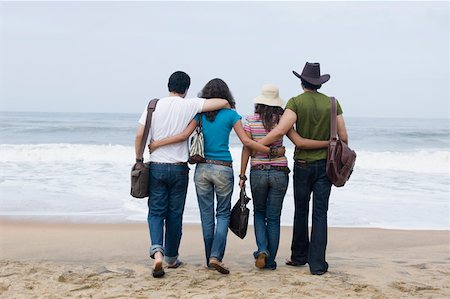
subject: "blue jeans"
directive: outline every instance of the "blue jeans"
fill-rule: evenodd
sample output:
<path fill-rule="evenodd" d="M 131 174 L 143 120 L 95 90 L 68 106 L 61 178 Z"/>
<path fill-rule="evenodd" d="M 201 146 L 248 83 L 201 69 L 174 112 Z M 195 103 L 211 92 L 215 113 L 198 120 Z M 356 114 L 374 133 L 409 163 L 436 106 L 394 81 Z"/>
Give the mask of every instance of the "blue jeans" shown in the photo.
<path fill-rule="evenodd" d="M 328 265 L 325 259 L 325 255 L 327 242 L 327 215 L 329 200 L 331 189 L 331 183 L 326 174 L 326 159 L 304 164 L 295 163 L 294 170 L 294 189 L 295 211 L 293 234 L 291 249 L 292 252 L 291 257 L 292 261 L 302 264 L 308 263 L 311 272 L 318 272 L 327 271 Z M 308 231 L 309 202 L 311 193 L 313 193 L 313 204 L 312 221 L 311 240 L 309 240 Z"/>
<path fill-rule="evenodd" d="M 224 255 L 226 244 L 230 214 L 232 192 L 233 194 L 234 177 L 232 168 L 226 166 L 203 163 L 197 165 L 194 178 L 201 218 L 203 236 L 205 247 L 206 264 L 209 265 L 209 258 L 215 258 L 222 261 Z M 217 199 L 216 211 L 214 211 L 214 192 Z"/>
<path fill-rule="evenodd" d="M 160 251 L 165 257 L 165 261 L 170 264 L 174 263 L 177 259 L 179 254 L 178 252 L 182 234 L 182 220 L 187 192 L 189 167 L 186 165 L 162 164 L 150 163 L 150 185 L 148 204 L 149 210 L 147 219 L 151 240 L 150 257 L 154 257 L 155 252 Z"/>
<path fill-rule="evenodd" d="M 287 190 L 289 178 L 287 173 L 279 170 L 251 170 L 250 175 L 250 184 L 252 193 L 254 209 L 254 228 L 258 250 L 254 252 L 255 259 L 261 253 L 266 253 L 266 268 L 272 269 L 276 269 L 277 265 L 275 260 L 278 249 L 280 237 L 280 218 L 284 197 Z"/>

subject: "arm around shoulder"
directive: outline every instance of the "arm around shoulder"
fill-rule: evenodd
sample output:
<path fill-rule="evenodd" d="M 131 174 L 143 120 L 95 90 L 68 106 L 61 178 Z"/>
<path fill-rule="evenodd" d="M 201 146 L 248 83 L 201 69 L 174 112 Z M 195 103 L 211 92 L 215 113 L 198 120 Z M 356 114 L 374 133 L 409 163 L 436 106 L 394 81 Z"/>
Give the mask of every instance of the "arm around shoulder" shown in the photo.
<path fill-rule="evenodd" d="M 205 100 L 202 108 L 201 112 L 208 112 L 222 109 L 223 108 L 228 108 L 230 107 L 228 101 L 224 99 L 214 98 L 210 99 Z"/>

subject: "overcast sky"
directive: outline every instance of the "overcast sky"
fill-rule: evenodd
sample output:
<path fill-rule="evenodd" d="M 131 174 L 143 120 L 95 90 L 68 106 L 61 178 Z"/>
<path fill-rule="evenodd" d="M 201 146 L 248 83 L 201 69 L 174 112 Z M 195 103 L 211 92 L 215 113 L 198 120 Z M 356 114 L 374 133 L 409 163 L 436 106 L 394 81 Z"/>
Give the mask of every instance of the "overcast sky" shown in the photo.
<path fill-rule="evenodd" d="M 224 79 L 229 85 L 236 99 L 238 113 L 247 114 L 253 111 L 252 99 L 258 95 L 263 84 L 272 83 L 280 87 L 281 98 L 287 100 L 301 92 L 300 82 L 292 73 L 293 68 L 300 73 L 306 61 L 321 63 L 322 72 L 332 75 L 330 81 L 322 86 L 321 92 L 338 97 L 346 116 L 449 118 L 449 2 L 178 2 L 0 2 L 1 35 L 0 44 L 0 111 L 120 112 L 140 113 L 150 98 L 167 96 L 167 79 L 173 71 L 184 70 L 191 76 L 192 84 L 188 94 L 193 98 L 208 80 L 217 77 Z"/>

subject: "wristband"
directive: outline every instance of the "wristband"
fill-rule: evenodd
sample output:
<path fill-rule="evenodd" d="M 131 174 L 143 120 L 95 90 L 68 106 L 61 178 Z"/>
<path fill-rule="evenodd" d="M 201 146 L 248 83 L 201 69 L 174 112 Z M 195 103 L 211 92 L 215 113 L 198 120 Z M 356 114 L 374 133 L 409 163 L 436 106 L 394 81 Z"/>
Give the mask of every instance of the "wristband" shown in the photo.
<path fill-rule="evenodd" d="M 247 179 L 246 175 L 244 173 L 243 175 L 239 175 L 239 178 L 244 181 L 248 180 Z"/>
<path fill-rule="evenodd" d="M 137 163 L 145 161 L 144 160 L 144 158 L 136 158 L 136 161 Z"/>

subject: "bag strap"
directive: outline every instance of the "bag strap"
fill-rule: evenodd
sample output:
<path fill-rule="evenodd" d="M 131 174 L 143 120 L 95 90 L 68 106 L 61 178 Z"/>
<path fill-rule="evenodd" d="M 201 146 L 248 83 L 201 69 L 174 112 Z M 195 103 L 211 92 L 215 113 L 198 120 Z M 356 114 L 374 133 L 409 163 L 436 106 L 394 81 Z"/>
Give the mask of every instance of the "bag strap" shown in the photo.
<path fill-rule="evenodd" d="M 240 199 L 240 206 L 241 210 L 244 210 L 246 207 L 246 205 L 249 201 L 250 200 L 246 194 L 246 191 L 244 187 L 241 187 L 239 201 Z"/>
<path fill-rule="evenodd" d="M 336 101 L 335 97 L 331 97 L 330 100 L 331 110 L 330 108 L 331 114 L 330 127 L 330 140 L 332 141 L 336 141 L 337 139 L 337 114 Z"/>
<path fill-rule="evenodd" d="M 140 151 L 140 153 L 144 154 L 144 151 L 148 137 L 151 125 L 152 116 L 154 111 L 156 107 L 156 105 L 159 99 L 155 98 L 150 101 L 147 108 L 147 116 L 145 125 L 144 132 L 141 142 Z"/>
<path fill-rule="evenodd" d="M 199 121 L 196 128 L 196 129 L 199 134 L 202 130 L 202 119 L 203 113 L 200 113 L 199 116 Z"/>

